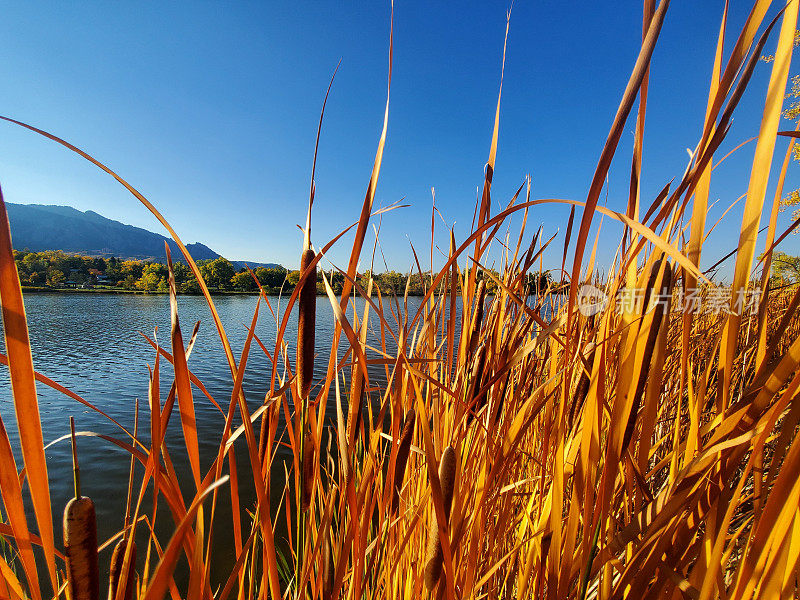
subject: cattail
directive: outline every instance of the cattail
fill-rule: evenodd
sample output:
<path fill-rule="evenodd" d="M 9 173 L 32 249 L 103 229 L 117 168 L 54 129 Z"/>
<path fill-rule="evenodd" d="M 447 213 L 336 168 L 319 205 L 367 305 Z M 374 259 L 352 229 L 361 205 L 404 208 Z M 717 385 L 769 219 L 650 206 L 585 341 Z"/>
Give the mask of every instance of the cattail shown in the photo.
<path fill-rule="evenodd" d="M 325 535 L 322 550 L 322 596 L 323 600 L 330 600 L 333 596 L 333 592 L 335 573 L 335 568 L 329 535 Z"/>
<path fill-rule="evenodd" d="M 122 573 L 124 563 L 124 559 L 128 543 L 127 539 L 123 538 L 115 546 L 112 556 L 109 575 L 109 581 L 108 600 L 115 600 Z M 133 593 L 135 581 L 135 571 L 134 567 L 136 559 L 136 543 L 131 539 L 130 564 L 124 586 L 123 600 L 131 600 Z"/>
<path fill-rule="evenodd" d="M 588 394 L 590 383 L 590 379 L 585 369 L 581 368 L 581 372 L 575 392 L 573 402 L 571 403 L 568 423 L 572 424 L 575 413 L 579 413 Z M 593 343 L 587 359 L 587 364 L 591 366 L 594 362 L 596 348 Z"/>
<path fill-rule="evenodd" d="M 506 373 L 498 382 L 500 384 L 499 391 L 495 396 L 496 400 L 492 405 L 488 415 L 488 430 L 494 430 L 496 424 L 502 413 L 504 398 L 508 395 L 513 396 L 513 390 L 513 383 Z"/>
<path fill-rule="evenodd" d="M 481 388 L 486 361 L 486 356 L 488 351 L 487 344 L 484 343 L 478 348 L 474 357 L 470 375 L 470 382 L 467 399 L 467 405 L 469 412 L 467 420 L 467 424 L 469 425 L 485 404 L 487 395 L 485 391 L 479 395 Z"/>
<path fill-rule="evenodd" d="M 299 383 L 298 387 L 301 401 L 306 400 L 310 392 L 314 369 L 316 295 L 316 267 L 315 265 L 302 284 L 298 298 L 299 305 L 296 372 Z M 305 272 L 316 256 L 312 248 L 308 248 L 302 253 L 300 265 L 301 275 Z"/>
<path fill-rule="evenodd" d="M 552 541 L 552 531 L 547 531 L 541 538 L 540 546 L 539 575 L 537 582 L 537 587 L 540 591 L 542 583 L 545 579 L 546 565 Z M 542 594 L 537 594 L 533 597 L 542 597 Z"/>
<path fill-rule="evenodd" d="M 75 439 L 74 420 L 70 416 L 72 439 L 73 466 L 75 489 L 75 497 L 70 500 L 65 508 L 63 518 L 63 529 L 67 576 L 71 600 L 99 600 L 99 579 L 96 516 L 94 504 L 91 499 L 80 495 L 80 477 Z"/>
<path fill-rule="evenodd" d="M 480 336 L 480 330 L 483 316 L 486 291 L 486 284 L 484 279 L 481 279 L 477 287 L 475 298 L 475 308 L 471 325 L 471 329 L 469 351 L 471 355 L 475 352 Z"/>
<path fill-rule="evenodd" d="M 663 258 L 658 258 L 652 264 L 648 282 L 645 289 L 643 298 L 642 309 L 643 312 L 648 310 L 651 296 L 653 292 L 660 269 L 663 262 Z M 666 271 L 665 276 L 666 278 Z"/>
<path fill-rule="evenodd" d="M 87 497 L 77 497 L 70 500 L 64 510 L 64 539 L 67 573 L 72 600 L 97 600 L 99 596 L 99 586 L 96 517 L 94 505 L 91 499 Z"/>
<path fill-rule="evenodd" d="M 391 513 L 396 515 L 399 505 L 399 495 L 401 490 L 410 450 L 411 443 L 414 431 L 415 421 L 415 410 L 409 409 L 404 421 L 396 457 L 394 477 L 394 483 L 391 506 Z"/>
<path fill-rule="evenodd" d="M 443 565 L 443 552 L 439 535 L 439 528 L 435 511 L 431 519 L 426 557 L 426 564 L 424 576 L 426 586 L 429 591 L 433 590 L 439 580 Z M 448 445 L 442 453 L 439 469 L 439 476 L 445 515 L 445 519 L 449 520 L 455 484 L 456 466 L 456 455 L 454 449 Z"/>
<path fill-rule="evenodd" d="M 310 507 L 314 481 L 314 443 L 311 428 L 307 427 L 304 434 L 305 435 L 302 462 L 302 485 L 301 508 L 305 511 Z"/>

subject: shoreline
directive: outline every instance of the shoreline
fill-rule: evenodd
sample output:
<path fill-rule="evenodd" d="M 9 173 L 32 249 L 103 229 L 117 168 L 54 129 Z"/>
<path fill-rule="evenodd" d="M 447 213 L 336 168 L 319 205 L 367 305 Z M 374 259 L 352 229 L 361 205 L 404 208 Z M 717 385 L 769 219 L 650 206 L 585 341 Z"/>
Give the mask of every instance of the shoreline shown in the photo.
<path fill-rule="evenodd" d="M 158 296 L 169 296 L 169 291 L 156 291 L 132 290 L 121 288 L 90 288 L 86 289 L 78 288 L 57 288 L 22 286 L 22 290 L 23 294 L 35 293 L 36 294 L 63 294 L 90 295 L 94 294 L 117 295 L 135 295 Z M 211 296 L 259 296 L 259 291 L 217 290 L 209 290 Z M 282 295 L 287 297 L 291 296 L 293 289 L 283 290 L 282 294 L 280 290 L 270 290 L 266 291 L 266 296 L 278 296 Z M 191 293 L 177 292 L 177 296 L 190 296 L 203 297 L 203 293 Z M 317 292 L 317 297 L 326 297 L 326 294 Z M 423 297 L 418 294 L 409 293 L 409 296 Z"/>
<path fill-rule="evenodd" d="M 128 295 L 169 295 L 169 291 L 156 291 L 132 290 L 121 288 L 90 288 L 86 289 L 78 288 L 53 288 L 45 287 L 21 286 L 23 294 L 34 293 L 38 294 L 42 293 L 59 294 L 84 294 L 88 295 L 95 294 Z M 234 295 L 253 296 L 259 296 L 259 291 L 215 290 L 209 290 L 212 296 L 230 296 Z M 292 290 L 287 290 L 279 291 L 271 290 L 266 293 L 267 296 L 291 295 Z M 197 296 L 202 297 L 203 293 L 188 293 L 178 292 L 177 295 L 182 296 Z M 566 290 L 557 290 L 550 293 L 558 295 L 566 295 Z M 409 292 L 409 297 L 423 297 L 423 294 L 413 293 Z M 317 297 L 326 296 L 326 294 L 318 292 Z M 372 297 L 376 297 L 375 293 Z"/>
<path fill-rule="evenodd" d="M 23 294 L 30 293 L 73 294 L 101 294 L 124 295 L 169 295 L 168 291 L 162 292 L 158 291 L 130 290 L 122 288 L 90 288 L 86 289 L 78 288 L 54 288 L 44 287 L 22 286 L 22 290 Z M 216 290 L 210 291 L 211 295 L 259 295 L 258 291 Z M 178 295 L 193 296 L 202 296 L 202 293 L 193 294 L 189 294 L 178 292 Z"/>

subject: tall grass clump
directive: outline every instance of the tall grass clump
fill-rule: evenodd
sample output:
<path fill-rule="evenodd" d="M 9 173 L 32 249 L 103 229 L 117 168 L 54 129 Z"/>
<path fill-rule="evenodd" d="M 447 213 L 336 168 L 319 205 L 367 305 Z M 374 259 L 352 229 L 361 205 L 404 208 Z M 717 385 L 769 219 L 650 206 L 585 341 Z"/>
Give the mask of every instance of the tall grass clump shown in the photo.
<path fill-rule="evenodd" d="M 123 530 L 97 547 L 101 553 L 114 551 L 109 598 L 116 600 L 314 598 L 693 598 L 797 598 L 800 569 L 800 288 L 771 288 L 770 257 L 794 227 L 779 233 L 777 219 L 788 151 L 775 195 L 767 195 L 797 22 L 798 4 L 756 0 L 742 30 L 731 36 L 724 10 L 713 58 L 704 121 L 686 169 L 651 199 L 640 193 L 650 63 L 669 3 L 645 0 L 642 44 L 584 199 L 534 199 L 528 178 L 500 212 L 493 213 L 492 188 L 500 118 L 499 95 L 490 150 L 471 234 L 461 241 L 449 230 L 450 248 L 443 265 L 429 275 L 420 308 L 356 272 L 371 222 L 380 213 L 373 205 L 387 134 L 392 48 L 390 33 L 387 101 L 382 133 L 358 220 L 329 243 L 311 247 L 313 176 L 301 257 L 301 281 L 278 316 L 275 348 L 263 346 L 254 331 L 260 308 L 271 300 L 261 293 L 241 354 L 235 357 L 208 290 L 179 236 L 149 201 L 111 169 L 64 140 L 16 120 L 2 117 L 67 147 L 114 177 L 153 213 L 171 234 L 202 288 L 230 368 L 231 398 L 212 398 L 188 367 L 197 328 L 186 343 L 181 332 L 175 286 L 171 285 L 171 352 L 155 343 L 147 408 L 131 428 L 112 420 L 116 436 L 77 432 L 90 444 L 114 444 L 132 457 L 130 489 Z M 50 498 L 35 381 L 99 412 L 91 403 L 34 370 L 5 205 L 0 201 L 0 292 L 7 356 L 24 465 L 17 465 L 5 428 L 0 420 L 0 487 L 5 517 L 0 532 L 10 549 L 0 554 L 0 596 L 12 598 L 75 597 L 71 573 L 54 538 Z M 733 261 L 733 282 L 716 313 L 686 309 L 687 296 L 708 300 L 719 290 L 700 265 L 707 234 L 710 186 L 740 100 L 770 39 L 777 44 L 754 148 L 753 157 Z M 321 278 L 336 321 L 329 354 L 314 354 L 316 265 L 348 231 L 354 236 L 340 296 Z M 626 209 L 617 212 L 598 203 L 626 124 L 634 122 L 633 155 Z M 193 406 L 213 401 L 225 416 L 217 450 L 201 469 Z M 253 340 L 273 365 L 263 402 L 248 404 L 241 387 Z M 544 204 L 571 208 L 563 238 L 526 235 L 526 224 Z M 595 265 L 597 241 L 589 238 L 598 216 L 618 222 L 622 232 L 612 264 Z M 178 476 L 164 437 L 168 425 L 181 430 L 188 474 Z M 547 289 L 535 285 L 545 256 L 563 273 Z M 223 542 L 234 548 L 233 566 L 221 573 L 214 560 Z M 166 510 L 172 533 L 167 540 L 154 525 L 157 503 Z M 632 302 L 586 304 L 586 289 L 606 298 L 633 297 Z M 240 506 L 240 487 L 251 480 L 257 496 L 252 506 Z M 285 333 L 294 313 L 299 321 L 295 357 Z M 521 217 L 518 235 L 498 239 L 498 232 L 515 216 Z M 759 294 L 758 311 L 742 310 L 741 298 Z M 229 522 L 217 508 L 225 500 L 235 508 Z M 498 274 L 486 265 L 489 255 L 502 264 Z M 285 541 L 279 535 L 279 522 L 291 529 Z M 290 460 L 282 462 L 278 447 L 289 448 Z M 236 461 L 235 449 L 246 451 L 246 463 Z M 755 263 L 757 243 L 766 249 Z M 171 386 L 162 398 L 160 382 Z"/>

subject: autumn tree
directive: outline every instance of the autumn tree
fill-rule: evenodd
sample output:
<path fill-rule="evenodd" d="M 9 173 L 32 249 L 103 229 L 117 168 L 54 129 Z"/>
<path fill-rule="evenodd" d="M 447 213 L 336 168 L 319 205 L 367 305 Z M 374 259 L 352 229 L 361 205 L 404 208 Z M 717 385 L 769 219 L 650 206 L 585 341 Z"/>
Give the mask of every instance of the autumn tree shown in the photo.
<path fill-rule="evenodd" d="M 265 286 L 271 288 L 279 288 L 287 278 L 288 270 L 281 266 L 271 267 L 257 267 L 254 271 L 255 274 L 262 286 Z"/>
<path fill-rule="evenodd" d="M 784 252 L 778 251 L 773 254 L 772 258 L 771 269 L 774 276 L 794 282 L 800 281 L 800 257 L 788 255 Z"/>
<path fill-rule="evenodd" d="M 235 270 L 232 264 L 226 258 L 220 257 L 218 259 L 198 261 L 198 267 L 204 280 L 209 287 L 224 289 L 232 289 L 231 279 L 235 274 Z"/>
<path fill-rule="evenodd" d="M 796 126 L 800 128 L 800 75 L 795 75 L 790 78 L 789 89 L 786 94 L 785 99 L 790 100 L 788 107 L 784 109 L 782 116 L 786 119 L 795 122 Z M 784 196 L 781 200 L 781 211 L 791 207 L 798 207 L 800 204 L 800 189 L 794 189 Z M 791 141 L 792 155 L 794 160 L 800 162 L 800 146 L 794 139 Z M 791 221 L 797 221 L 800 217 L 800 208 L 794 208 L 791 215 Z M 800 43 L 800 31 L 795 31 L 794 47 L 796 48 Z M 774 55 L 769 55 L 760 57 L 765 62 L 770 62 L 774 61 Z"/>
<path fill-rule="evenodd" d="M 234 289 L 238 291 L 248 292 L 249 291 L 257 291 L 257 286 L 250 272 L 245 270 L 235 274 L 231 279 L 231 283 Z"/>
<path fill-rule="evenodd" d="M 48 270 L 47 275 L 47 284 L 52 287 L 59 287 L 63 285 L 66 280 L 66 277 L 62 271 L 53 267 Z"/>
<path fill-rule="evenodd" d="M 155 291 L 164 292 L 168 291 L 168 270 L 166 266 L 159 263 L 149 263 L 143 266 L 141 278 L 136 283 L 136 287 L 144 291 Z"/>

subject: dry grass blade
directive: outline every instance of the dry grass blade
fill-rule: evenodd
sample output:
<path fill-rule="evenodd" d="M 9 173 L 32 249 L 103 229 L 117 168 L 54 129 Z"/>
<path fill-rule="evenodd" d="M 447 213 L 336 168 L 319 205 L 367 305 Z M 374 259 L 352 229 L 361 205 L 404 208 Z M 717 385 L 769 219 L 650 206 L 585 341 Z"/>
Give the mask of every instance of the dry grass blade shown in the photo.
<path fill-rule="evenodd" d="M 145 198 L 142 194 L 116 173 L 108 167 L 87 153 L 66 141 L 52 134 L 17 120 L 0 115 L 0 119 L 13 123 L 34 132 L 60 144 L 81 156 L 99 168 L 113 177 L 147 208 L 158 220 L 170 234 L 180 249 L 199 285 L 209 307 L 222 344 L 231 373 L 235 375 L 236 365 L 228 339 L 207 286 L 196 264 L 180 238 L 172 227 L 150 201 Z"/>
<path fill-rule="evenodd" d="M 56 575 L 55 550 L 48 475 L 44 451 L 44 446 L 27 323 L 21 288 L 13 253 L 9 220 L 4 199 L 0 189 L 0 299 L 2 306 L 3 328 L 12 391 L 22 453 L 31 492 L 32 501 L 52 585 L 54 590 L 59 589 Z"/>
<path fill-rule="evenodd" d="M 191 388 L 186 355 L 178 315 L 176 286 L 171 256 L 168 244 L 165 243 L 165 250 L 167 258 L 169 275 L 171 327 L 171 334 L 175 374 L 176 392 L 181 422 L 188 455 L 196 487 L 200 485 L 201 478 L 199 460 L 199 451 L 194 403 Z"/>
<path fill-rule="evenodd" d="M 389 107 L 389 101 L 391 86 L 393 59 L 393 27 L 394 23 L 393 16 L 394 8 L 392 0 L 392 12 L 389 39 L 389 47 L 387 87 L 387 95 L 384 113 L 383 125 L 369 182 L 358 223 L 346 273 L 352 278 L 355 277 L 357 266 L 368 228 L 369 220 L 373 204 L 382 162 L 388 127 Z M 343 287 L 341 298 L 342 311 L 346 309 L 347 301 L 353 286 L 346 281 Z"/>
<path fill-rule="evenodd" d="M 18 549 L 20 561 L 28 583 L 33 600 L 41 600 L 41 595 L 31 540 L 31 534 L 28 527 L 23 501 L 21 486 L 13 453 L 5 427 L 0 417 L 0 493 L 14 540 Z"/>
<path fill-rule="evenodd" d="M 653 18 L 619 106 L 606 142 L 600 157 L 590 188 L 578 232 L 571 275 L 571 285 L 568 303 L 568 309 L 571 313 L 575 300 L 584 250 L 590 227 L 605 178 L 628 116 L 631 110 L 639 89 L 649 68 L 649 64 L 666 14 L 669 0 L 661 0 Z"/>

